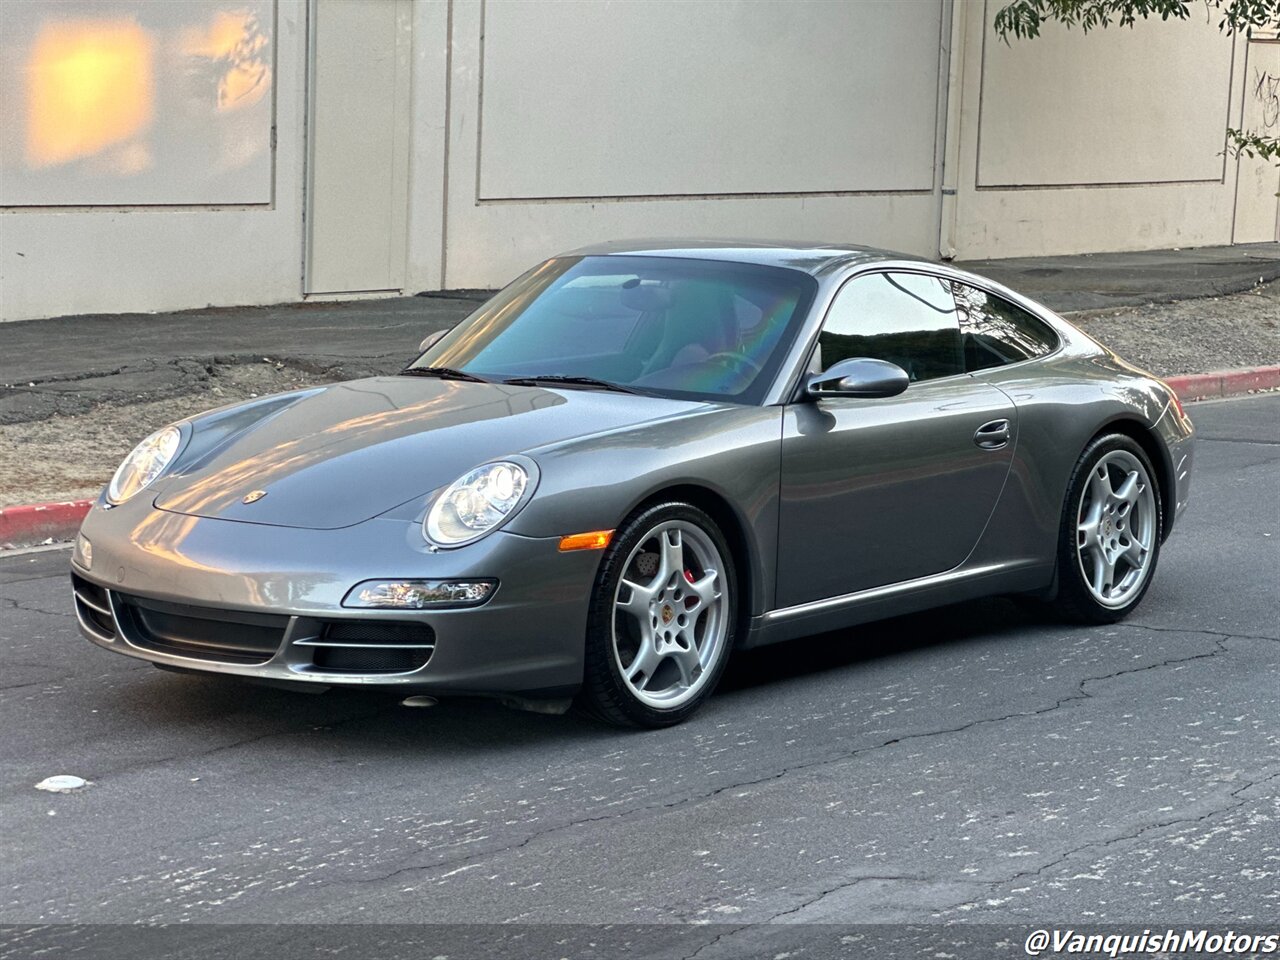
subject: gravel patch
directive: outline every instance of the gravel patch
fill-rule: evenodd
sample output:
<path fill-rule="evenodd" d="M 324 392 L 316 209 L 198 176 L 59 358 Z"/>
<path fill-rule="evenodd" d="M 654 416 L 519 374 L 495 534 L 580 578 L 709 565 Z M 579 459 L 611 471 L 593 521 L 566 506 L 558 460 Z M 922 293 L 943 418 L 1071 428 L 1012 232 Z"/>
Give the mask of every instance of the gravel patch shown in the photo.
<path fill-rule="evenodd" d="M 1067 316 L 1072 323 L 1131 362 L 1158 375 L 1165 376 L 1280 364 L 1280 281 L 1234 295 L 1191 300 L 1119 310 Z"/>
<path fill-rule="evenodd" d="M 0 507 L 14 505 L 96 497 L 122 459 L 141 438 L 164 425 L 228 403 L 329 382 L 339 377 L 267 363 L 199 366 L 204 375 L 183 393 L 155 400 L 98 403 L 83 412 L 0 425 Z"/>

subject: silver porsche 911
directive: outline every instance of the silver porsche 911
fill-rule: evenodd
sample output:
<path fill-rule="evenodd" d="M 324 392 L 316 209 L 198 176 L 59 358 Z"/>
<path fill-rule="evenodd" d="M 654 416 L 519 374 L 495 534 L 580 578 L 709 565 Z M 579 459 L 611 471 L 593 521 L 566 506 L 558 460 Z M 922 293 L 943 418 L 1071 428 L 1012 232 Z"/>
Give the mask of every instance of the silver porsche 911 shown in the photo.
<path fill-rule="evenodd" d="M 860 247 L 701 242 L 601 246 L 550 259 L 527 272 L 455 327 L 424 340 L 420 357 L 399 374 L 307 389 L 222 408 L 159 430 L 130 453 L 85 521 L 72 559 L 75 605 L 82 631 L 94 644 L 165 667 L 316 685 L 378 685 L 416 694 L 489 694 L 534 709 L 562 709 L 572 702 L 613 723 L 660 727 L 686 718 L 711 694 L 733 651 L 989 594 L 1040 596 L 1073 621 L 1114 622 L 1135 608 L 1150 584 L 1162 544 L 1187 502 L 1194 430 L 1171 388 L 1104 349 L 1047 309 L 991 281 L 944 266 Z"/>

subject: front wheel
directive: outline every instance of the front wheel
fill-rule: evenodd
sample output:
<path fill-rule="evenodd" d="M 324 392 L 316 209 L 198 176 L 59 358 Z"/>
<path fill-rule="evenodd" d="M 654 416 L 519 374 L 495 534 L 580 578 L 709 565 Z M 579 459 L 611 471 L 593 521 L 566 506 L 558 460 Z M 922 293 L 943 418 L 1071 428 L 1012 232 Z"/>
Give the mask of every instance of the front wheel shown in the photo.
<path fill-rule="evenodd" d="M 669 502 L 647 508 L 624 524 L 607 552 L 595 582 L 587 633 L 584 685 L 578 701 L 589 713 L 620 726 L 666 727 L 684 720 L 709 696 L 723 672 L 736 631 L 736 575 L 724 536 L 707 513 L 687 503 Z"/>
<path fill-rule="evenodd" d="M 1081 456 L 1071 480 L 1064 509 L 1058 555 L 1059 593 L 1054 605 L 1066 617 L 1079 622 L 1108 623 L 1119 621 L 1137 606 L 1149 586 L 1157 563 L 1163 533 L 1161 494 L 1147 455 L 1135 441 L 1122 434 L 1110 434 L 1094 440 Z"/>

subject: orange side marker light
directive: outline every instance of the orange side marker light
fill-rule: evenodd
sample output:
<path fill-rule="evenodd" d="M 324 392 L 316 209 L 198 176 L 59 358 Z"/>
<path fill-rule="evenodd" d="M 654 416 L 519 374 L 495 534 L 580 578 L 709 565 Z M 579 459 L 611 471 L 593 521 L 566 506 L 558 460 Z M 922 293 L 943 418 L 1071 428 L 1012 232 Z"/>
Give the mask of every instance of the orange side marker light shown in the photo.
<path fill-rule="evenodd" d="M 606 548 L 611 542 L 614 530 L 598 530 L 565 536 L 560 539 L 559 550 L 563 552 L 579 550 L 598 550 Z"/>

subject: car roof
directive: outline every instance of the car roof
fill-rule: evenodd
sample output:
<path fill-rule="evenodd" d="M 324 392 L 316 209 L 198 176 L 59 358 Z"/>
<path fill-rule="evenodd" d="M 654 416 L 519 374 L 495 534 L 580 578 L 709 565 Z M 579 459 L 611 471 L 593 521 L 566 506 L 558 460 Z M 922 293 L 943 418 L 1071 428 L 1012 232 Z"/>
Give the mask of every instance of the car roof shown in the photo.
<path fill-rule="evenodd" d="M 846 244 L 718 239 L 659 239 L 648 240 L 616 241 L 588 246 L 567 252 L 564 256 L 652 256 L 737 262 L 796 269 L 817 276 L 850 266 L 879 262 L 897 261 L 932 262 L 923 258 L 868 246 Z"/>

